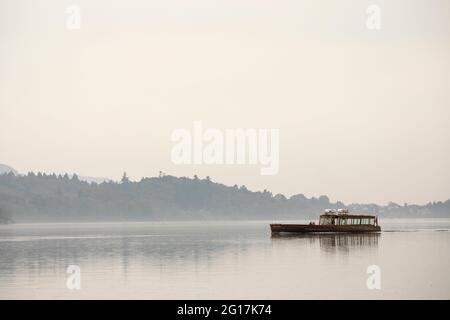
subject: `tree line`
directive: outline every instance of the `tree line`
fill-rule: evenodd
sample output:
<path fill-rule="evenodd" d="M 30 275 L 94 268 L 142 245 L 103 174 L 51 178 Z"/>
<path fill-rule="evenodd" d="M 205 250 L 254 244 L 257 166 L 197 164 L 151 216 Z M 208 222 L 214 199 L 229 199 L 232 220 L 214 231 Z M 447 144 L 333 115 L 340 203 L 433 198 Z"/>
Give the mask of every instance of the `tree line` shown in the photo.
<path fill-rule="evenodd" d="M 347 208 L 352 212 L 377 214 L 383 217 L 449 217 L 450 209 L 450 200 L 443 202 L 434 202 L 423 206 L 391 203 L 385 206 L 374 204 L 345 204 L 341 202 L 331 202 L 326 195 L 308 198 L 301 194 L 294 195 L 288 198 L 280 193 L 275 195 L 268 191 L 250 191 L 243 185 L 228 186 L 213 181 L 208 177 L 202 179 L 197 176 L 191 177 L 177 177 L 161 173 L 156 177 L 144 178 L 137 182 L 131 181 L 125 173 L 120 182 L 110 181 L 100 183 L 81 181 L 77 175 L 61 175 L 30 172 L 26 175 L 17 175 L 11 172 L 0 176 L 0 222 L 77 221 L 132 221 L 155 220 L 192 220 L 215 219 L 231 220 L 242 219 L 316 219 L 321 212 L 327 208 Z"/>

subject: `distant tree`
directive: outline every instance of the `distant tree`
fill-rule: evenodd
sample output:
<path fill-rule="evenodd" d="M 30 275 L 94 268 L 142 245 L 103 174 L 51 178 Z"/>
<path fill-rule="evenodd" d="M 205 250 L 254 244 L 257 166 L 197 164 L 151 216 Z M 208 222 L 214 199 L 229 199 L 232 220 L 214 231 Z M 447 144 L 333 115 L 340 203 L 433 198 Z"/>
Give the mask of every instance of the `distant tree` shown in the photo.
<path fill-rule="evenodd" d="M 130 181 L 126 173 L 127 172 L 124 172 L 122 177 L 121 182 L 122 184 L 126 184 L 130 182 Z"/>
<path fill-rule="evenodd" d="M 290 198 L 290 200 L 301 201 L 307 201 L 307 198 L 302 194 L 295 194 L 297 195 L 292 195 Z"/>
<path fill-rule="evenodd" d="M 321 195 L 318 199 L 319 202 L 323 205 L 328 205 L 330 202 L 328 196 L 324 195 Z"/>
<path fill-rule="evenodd" d="M 284 195 L 279 193 L 280 194 L 275 195 L 275 197 L 274 197 L 276 200 L 283 201 L 287 200 L 285 196 Z"/>
<path fill-rule="evenodd" d="M 336 207 L 341 208 L 345 207 L 345 204 L 343 202 L 339 201 L 336 202 Z"/>
<path fill-rule="evenodd" d="M 78 175 L 77 174 L 73 174 L 72 179 L 71 180 L 75 182 L 79 182 L 80 181 Z"/>

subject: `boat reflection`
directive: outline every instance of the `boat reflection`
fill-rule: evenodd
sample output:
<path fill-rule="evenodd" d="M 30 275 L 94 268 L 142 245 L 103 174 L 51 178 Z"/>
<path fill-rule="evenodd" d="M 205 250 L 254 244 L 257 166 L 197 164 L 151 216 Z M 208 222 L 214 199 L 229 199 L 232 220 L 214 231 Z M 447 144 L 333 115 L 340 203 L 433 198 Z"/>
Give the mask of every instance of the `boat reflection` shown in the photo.
<path fill-rule="evenodd" d="M 380 237 L 380 233 L 363 233 L 359 234 L 349 233 L 340 233 L 336 234 L 294 234 L 272 235 L 272 240 L 278 242 L 288 241 L 295 239 L 305 241 L 312 246 L 319 245 L 320 249 L 326 253 L 344 253 L 354 250 L 377 249 Z"/>

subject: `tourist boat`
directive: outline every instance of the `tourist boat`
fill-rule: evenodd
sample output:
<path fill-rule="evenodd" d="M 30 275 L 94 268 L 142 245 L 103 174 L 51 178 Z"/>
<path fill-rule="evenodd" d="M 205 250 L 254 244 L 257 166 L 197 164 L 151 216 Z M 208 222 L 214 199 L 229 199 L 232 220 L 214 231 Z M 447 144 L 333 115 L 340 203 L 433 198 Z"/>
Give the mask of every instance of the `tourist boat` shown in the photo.
<path fill-rule="evenodd" d="M 271 224 L 270 226 L 272 234 L 289 233 L 299 233 L 303 234 L 308 233 L 357 233 L 380 232 L 381 228 L 378 224 L 378 216 L 357 214 L 351 214 L 345 209 L 333 210 L 335 209 L 327 209 L 320 217 L 318 225 L 311 221 L 309 224 Z"/>

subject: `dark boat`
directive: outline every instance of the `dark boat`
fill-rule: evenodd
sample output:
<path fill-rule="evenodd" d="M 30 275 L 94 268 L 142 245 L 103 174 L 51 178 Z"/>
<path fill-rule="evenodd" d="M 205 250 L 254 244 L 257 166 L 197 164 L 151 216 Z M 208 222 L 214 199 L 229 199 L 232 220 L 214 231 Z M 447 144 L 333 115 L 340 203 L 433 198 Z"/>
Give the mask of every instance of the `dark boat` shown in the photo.
<path fill-rule="evenodd" d="M 324 214 L 320 215 L 319 223 L 310 222 L 309 224 L 271 224 L 270 226 L 272 234 L 289 233 L 354 233 L 380 232 L 381 228 L 378 224 L 378 216 L 357 214 L 349 214 L 347 210 L 343 209 L 336 211 L 332 209 L 327 209 Z"/>

